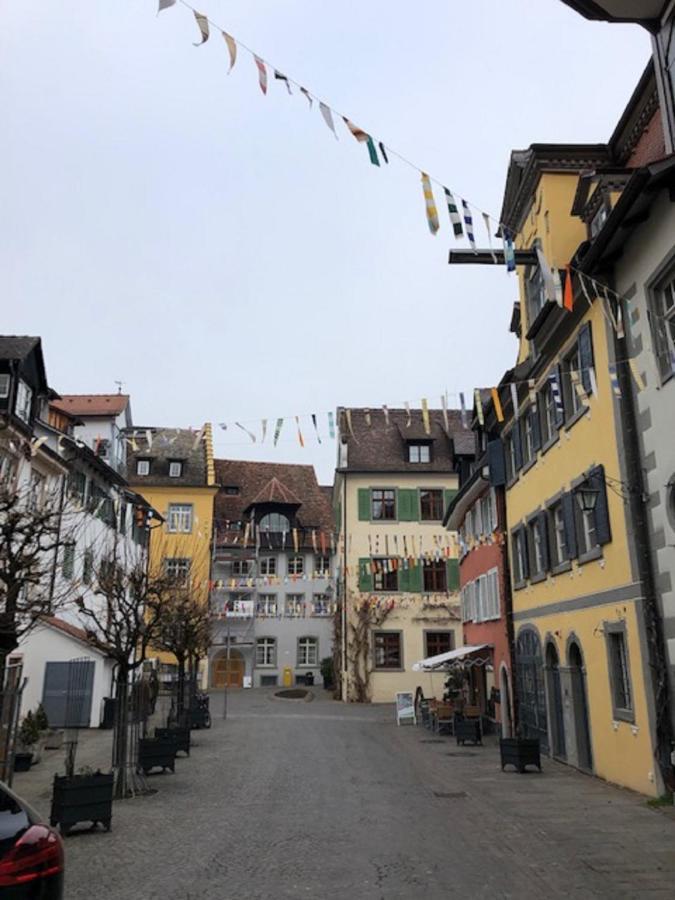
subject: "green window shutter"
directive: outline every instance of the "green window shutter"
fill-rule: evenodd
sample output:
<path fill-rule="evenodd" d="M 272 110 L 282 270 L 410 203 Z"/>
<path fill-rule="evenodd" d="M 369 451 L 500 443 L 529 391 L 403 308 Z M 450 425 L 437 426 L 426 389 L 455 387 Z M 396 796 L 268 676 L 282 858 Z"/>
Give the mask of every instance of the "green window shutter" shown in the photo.
<path fill-rule="evenodd" d="M 408 591 L 418 593 L 422 592 L 423 582 L 423 568 L 419 561 L 415 561 L 418 563 L 414 567 L 408 570 Z"/>
<path fill-rule="evenodd" d="M 419 510 L 419 497 L 417 489 L 399 489 L 397 493 L 397 517 L 399 521 L 419 521 L 420 517 Z"/>
<path fill-rule="evenodd" d="M 459 569 L 459 561 L 456 559 L 447 559 L 447 573 L 448 591 L 458 591 L 460 586 Z"/>
<path fill-rule="evenodd" d="M 370 592 L 373 588 L 373 579 L 371 569 L 371 562 L 370 558 L 361 558 L 359 561 L 359 590 L 363 592 Z"/>
<path fill-rule="evenodd" d="M 359 521 L 370 521 L 371 517 L 371 491 L 367 488 L 358 488 L 358 515 Z"/>
<path fill-rule="evenodd" d="M 443 493 L 444 497 L 444 516 L 447 511 L 448 507 L 450 503 L 458 492 L 456 489 L 444 489 Z"/>
<path fill-rule="evenodd" d="M 398 577 L 398 583 L 399 591 L 403 591 L 406 592 L 411 590 L 410 585 L 410 581 L 411 569 L 403 567 L 402 560 L 399 560 Z"/>

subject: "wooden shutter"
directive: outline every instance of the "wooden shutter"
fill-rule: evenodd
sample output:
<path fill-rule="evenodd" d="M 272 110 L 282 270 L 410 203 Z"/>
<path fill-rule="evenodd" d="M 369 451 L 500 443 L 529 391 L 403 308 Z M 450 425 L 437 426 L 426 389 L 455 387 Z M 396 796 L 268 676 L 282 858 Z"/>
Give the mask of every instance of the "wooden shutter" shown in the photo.
<path fill-rule="evenodd" d="M 419 495 L 417 489 L 398 489 L 397 494 L 397 519 L 400 521 L 419 521 L 420 517 L 419 508 Z"/>
<path fill-rule="evenodd" d="M 410 591 L 410 575 L 412 570 L 408 562 L 408 567 L 404 567 L 400 560 L 398 571 L 398 587 L 399 591 Z"/>
<path fill-rule="evenodd" d="M 588 480 L 590 487 L 598 491 L 594 512 L 595 518 L 597 542 L 601 545 L 611 542 L 611 534 L 604 468 L 602 465 L 593 469 L 590 474 Z"/>
<path fill-rule="evenodd" d="M 359 590 L 363 592 L 369 592 L 373 590 L 373 578 L 371 568 L 371 562 L 370 558 L 361 558 L 359 561 Z"/>
<path fill-rule="evenodd" d="M 487 448 L 489 475 L 490 484 L 494 486 L 502 486 L 506 484 L 506 470 L 504 448 L 503 444 L 501 440 L 488 441 Z"/>
<path fill-rule="evenodd" d="M 566 553 L 567 559 L 572 559 L 577 557 L 576 526 L 575 519 L 575 500 L 573 492 L 567 492 L 561 497 L 561 502 L 565 533 Z"/>
<path fill-rule="evenodd" d="M 512 429 L 511 433 L 513 444 L 515 465 L 516 471 L 520 470 L 523 466 L 522 447 L 520 427 L 520 420 L 516 420 Z"/>
<path fill-rule="evenodd" d="M 460 581 L 459 572 L 459 561 L 453 558 L 447 560 L 447 583 L 448 591 L 453 592 L 459 590 Z"/>
<path fill-rule="evenodd" d="M 529 578 L 530 572 L 530 560 L 528 536 L 528 529 L 523 525 L 519 530 L 519 534 L 521 535 L 520 540 L 522 542 L 523 554 L 523 579 Z"/>
<path fill-rule="evenodd" d="M 541 538 L 542 566 L 542 571 L 547 572 L 550 568 L 550 560 L 548 534 L 548 516 L 546 511 L 542 511 L 539 515 L 538 519 L 539 523 Z"/>
<path fill-rule="evenodd" d="M 579 355 L 581 370 L 581 381 L 585 390 L 589 395 L 591 392 L 591 387 L 590 368 L 594 366 L 592 339 L 591 323 L 587 322 L 580 330 L 578 340 Z"/>
<path fill-rule="evenodd" d="M 368 488 L 358 488 L 358 515 L 359 521 L 371 521 L 371 490 Z"/>
<path fill-rule="evenodd" d="M 449 505 L 457 494 L 459 492 L 455 489 L 444 489 L 443 495 L 444 497 L 444 516 L 447 511 L 449 506 Z"/>
<path fill-rule="evenodd" d="M 407 591 L 419 593 L 423 591 L 423 566 L 418 560 L 417 563 L 414 567 L 408 569 L 408 584 Z"/>

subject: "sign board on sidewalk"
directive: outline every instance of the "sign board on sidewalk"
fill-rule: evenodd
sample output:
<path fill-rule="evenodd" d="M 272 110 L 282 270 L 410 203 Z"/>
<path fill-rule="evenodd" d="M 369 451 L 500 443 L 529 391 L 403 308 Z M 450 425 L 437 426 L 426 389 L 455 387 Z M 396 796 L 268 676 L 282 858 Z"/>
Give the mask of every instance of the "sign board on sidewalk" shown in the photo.
<path fill-rule="evenodd" d="M 396 711 L 397 725 L 406 724 L 416 724 L 416 719 L 413 692 L 396 692 Z"/>

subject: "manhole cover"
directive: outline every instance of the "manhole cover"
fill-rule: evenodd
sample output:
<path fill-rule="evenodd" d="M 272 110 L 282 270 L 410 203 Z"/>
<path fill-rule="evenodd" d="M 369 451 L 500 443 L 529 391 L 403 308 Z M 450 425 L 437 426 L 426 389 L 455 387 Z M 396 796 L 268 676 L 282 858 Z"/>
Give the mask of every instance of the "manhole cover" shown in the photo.
<path fill-rule="evenodd" d="M 455 792 L 442 792 L 434 791 L 434 796 L 440 799 L 458 799 L 465 798 L 468 796 L 466 792 L 461 791 Z"/>
<path fill-rule="evenodd" d="M 419 741 L 422 744 L 441 744 L 445 743 L 445 741 L 441 739 L 424 739 Z"/>
<path fill-rule="evenodd" d="M 453 757 L 473 757 L 478 755 L 469 751 L 449 751 L 446 755 Z"/>
<path fill-rule="evenodd" d="M 303 699 L 308 695 L 309 691 L 302 689 L 289 689 L 275 692 L 275 696 L 284 699 Z"/>

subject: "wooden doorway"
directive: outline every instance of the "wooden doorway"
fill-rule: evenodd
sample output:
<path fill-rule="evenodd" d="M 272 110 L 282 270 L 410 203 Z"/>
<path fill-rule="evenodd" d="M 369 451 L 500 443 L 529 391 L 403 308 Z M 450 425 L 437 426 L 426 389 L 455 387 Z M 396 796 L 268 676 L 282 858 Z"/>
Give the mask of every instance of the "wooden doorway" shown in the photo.
<path fill-rule="evenodd" d="M 245 661 L 241 653 L 231 648 L 229 661 L 227 658 L 227 654 L 224 652 L 214 659 L 212 666 L 212 672 L 211 683 L 213 688 L 236 687 L 243 687 L 243 681 L 245 670 Z"/>

